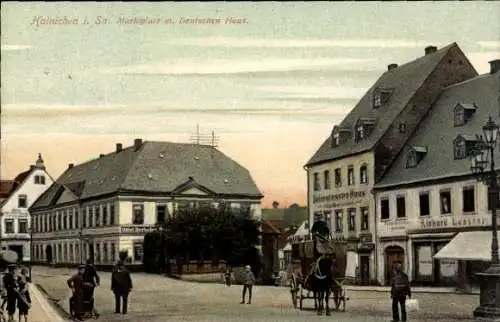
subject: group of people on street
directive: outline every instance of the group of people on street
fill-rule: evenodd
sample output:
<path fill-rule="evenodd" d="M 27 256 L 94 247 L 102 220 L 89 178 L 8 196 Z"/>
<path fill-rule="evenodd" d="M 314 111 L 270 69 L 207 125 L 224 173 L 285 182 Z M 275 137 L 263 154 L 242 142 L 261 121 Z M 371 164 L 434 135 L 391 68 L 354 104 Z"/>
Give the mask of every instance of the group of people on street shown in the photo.
<path fill-rule="evenodd" d="M 10 264 L 7 268 L 7 272 L 4 272 L 1 280 L 2 284 L 0 288 L 2 300 L 1 307 L 1 314 L 4 314 L 4 310 L 7 309 L 8 319 L 9 322 L 13 322 L 16 309 L 18 310 L 19 318 L 19 322 L 23 321 L 28 322 L 28 312 L 31 307 L 31 299 L 28 286 L 31 281 L 26 268 L 22 268 L 19 272 L 16 264 Z"/>
<path fill-rule="evenodd" d="M 72 319 L 76 321 L 83 321 L 87 316 L 99 318 L 99 314 L 94 304 L 94 289 L 100 285 L 100 278 L 91 260 L 87 260 L 85 265 L 79 265 L 77 272 L 67 282 L 68 286 L 72 291 L 72 296 L 70 300 L 70 314 Z M 124 263 L 120 261 L 113 269 L 111 280 L 111 288 L 115 297 L 115 313 L 119 313 L 126 314 L 128 305 L 128 295 L 132 288 L 132 282 L 130 274 L 125 267 Z"/>

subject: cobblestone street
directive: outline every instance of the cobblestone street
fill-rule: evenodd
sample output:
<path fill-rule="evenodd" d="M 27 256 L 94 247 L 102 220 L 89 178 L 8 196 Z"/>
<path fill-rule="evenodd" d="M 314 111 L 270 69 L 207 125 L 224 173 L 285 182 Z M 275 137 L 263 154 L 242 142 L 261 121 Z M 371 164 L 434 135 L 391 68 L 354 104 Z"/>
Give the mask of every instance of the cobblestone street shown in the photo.
<path fill-rule="evenodd" d="M 337 321 L 391 321 L 389 295 L 384 292 L 360 291 L 349 291 L 348 295 L 350 299 L 347 305 L 347 311 L 343 313 L 334 312 L 331 317 L 318 317 L 311 311 L 301 311 L 293 309 L 288 288 L 282 287 L 256 286 L 254 292 L 253 303 L 249 305 L 240 305 L 241 287 L 237 285 L 228 288 L 221 284 L 196 283 L 169 279 L 161 276 L 138 273 L 132 274 L 134 289 L 130 296 L 129 314 L 125 316 L 113 314 L 114 299 L 110 290 L 110 273 L 101 272 L 101 285 L 96 291 L 96 305 L 104 321 L 177 321 L 303 321 L 308 318 L 323 319 L 333 318 Z M 409 321 L 469 321 L 473 310 L 478 302 L 478 296 L 473 295 L 416 293 L 414 297 L 420 301 L 420 311 L 409 313 Z M 33 269 L 34 281 L 46 291 L 51 299 L 59 303 L 66 312 L 70 292 L 65 283 L 74 270 L 37 267 Z M 312 307 L 314 303 L 310 299 L 304 306 Z"/>

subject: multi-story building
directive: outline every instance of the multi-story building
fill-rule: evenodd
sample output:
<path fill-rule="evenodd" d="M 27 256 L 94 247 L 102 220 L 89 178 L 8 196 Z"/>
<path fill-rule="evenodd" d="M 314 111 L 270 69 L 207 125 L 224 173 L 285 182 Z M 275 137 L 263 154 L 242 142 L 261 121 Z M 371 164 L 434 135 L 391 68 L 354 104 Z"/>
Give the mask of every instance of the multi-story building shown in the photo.
<path fill-rule="evenodd" d="M 315 220 L 323 219 L 327 221 L 337 238 L 347 238 L 349 253 L 346 277 L 354 277 L 357 267 L 362 283 L 366 284 L 376 279 L 377 274 L 375 262 L 376 247 L 375 202 L 371 191 L 373 186 L 383 175 L 438 96 L 443 88 L 476 76 L 476 72 L 457 44 L 453 43 L 439 50 L 433 46 L 425 47 L 425 55 L 404 65 L 391 64 L 339 125 L 333 127 L 331 134 L 320 147 L 306 165 L 308 184 L 308 200 L 310 228 Z"/>
<path fill-rule="evenodd" d="M 473 273 L 481 270 L 482 262 L 491 260 L 477 257 L 482 253 L 489 255 L 489 248 L 491 244 L 491 233 L 486 232 L 464 239 L 465 243 L 457 250 L 456 259 L 465 259 L 458 262 L 448 255 L 442 260 L 436 260 L 433 256 L 449 243 L 459 232 L 491 229 L 491 215 L 489 209 L 487 187 L 472 176 L 470 169 L 471 163 L 467 156 L 477 139 L 476 134 L 482 134 L 482 128 L 490 116 L 498 124 L 500 120 L 499 90 L 500 86 L 500 60 L 491 61 L 491 73 L 478 76 L 463 82 L 447 87 L 430 110 L 428 116 L 419 126 L 384 177 L 375 187 L 375 192 L 377 208 L 378 256 L 379 273 L 377 277 L 383 283 L 387 283 L 394 262 L 401 261 L 407 269 L 410 277 L 415 283 L 427 283 L 432 285 L 451 284 L 461 281 L 462 287 L 473 279 Z M 500 163 L 500 152 L 494 155 L 497 168 Z M 478 250 L 482 247 L 484 252 Z"/>
<path fill-rule="evenodd" d="M 90 257 L 98 265 L 112 264 L 121 250 L 128 251 L 133 264 L 140 264 L 142 260 L 143 236 L 181 208 L 208 205 L 229 207 L 243 215 L 249 215 L 259 220 L 261 215 L 260 202 L 262 195 L 253 180 L 248 170 L 213 147 L 201 145 L 164 142 L 153 142 L 136 139 L 133 146 L 125 148 L 119 142 L 115 151 L 79 165 L 69 164 L 68 168 L 57 180 L 35 203 L 31 208 L 34 220 L 33 241 L 35 260 L 42 262 L 65 263 L 78 263 Z"/>
<path fill-rule="evenodd" d="M 35 165 L 30 166 L 30 169 L 17 175 L 13 181 L 4 181 L 3 186 L 11 189 L 0 204 L 1 222 L 0 240 L 1 246 L 14 251 L 18 253 L 19 259 L 23 261 L 29 261 L 31 256 L 30 239 L 30 214 L 28 210 L 38 197 L 49 188 L 53 181 L 49 174 L 46 171 L 42 157 L 40 153 Z"/>

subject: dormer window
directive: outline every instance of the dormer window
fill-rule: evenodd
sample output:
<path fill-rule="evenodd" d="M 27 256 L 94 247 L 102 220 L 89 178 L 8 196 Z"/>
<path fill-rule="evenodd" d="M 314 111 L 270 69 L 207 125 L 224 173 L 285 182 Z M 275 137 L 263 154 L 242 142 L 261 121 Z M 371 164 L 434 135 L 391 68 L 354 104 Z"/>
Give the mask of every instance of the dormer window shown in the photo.
<path fill-rule="evenodd" d="M 369 136 L 373 130 L 375 124 L 375 120 L 374 119 L 366 118 L 361 118 L 356 122 L 355 135 L 356 133 L 355 138 L 356 142 L 360 141 Z"/>
<path fill-rule="evenodd" d="M 478 107 L 474 104 L 460 103 L 455 106 L 454 111 L 454 125 L 455 127 L 464 125 L 473 115 Z"/>
<path fill-rule="evenodd" d="M 409 149 L 407 157 L 406 168 L 411 168 L 415 167 L 420 163 L 427 153 L 427 147 L 414 146 Z"/>
<path fill-rule="evenodd" d="M 392 89 L 386 89 L 376 88 L 373 92 L 373 108 L 377 108 L 381 106 L 388 101 L 392 93 Z"/>
<path fill-rule="evenodd" d="M 458 135 L 454 141 L 453 143 L 454 145 L 454 159 L 458 160 L 466 158 L 469 154 L 469 153 L 474 147 L 478 139 L 474 136 L 464 135 Z"/>
<path fill-rule="evenodd" d="M 336 147 L 342 144 L 343 143 L 349 138 L 351 134 L 351 130 L 350 129 L 342 128 L 335 126 L 332 131 L 332 140 L 331 138 L 332 147 Z"/>

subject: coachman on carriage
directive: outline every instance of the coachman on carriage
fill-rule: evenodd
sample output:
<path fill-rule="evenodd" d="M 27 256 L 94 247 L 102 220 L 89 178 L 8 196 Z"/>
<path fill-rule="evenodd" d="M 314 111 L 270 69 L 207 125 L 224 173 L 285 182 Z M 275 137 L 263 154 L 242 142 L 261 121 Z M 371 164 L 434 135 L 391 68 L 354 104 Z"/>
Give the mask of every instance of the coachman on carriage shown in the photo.
<path fill-rule="evenodd" d="M 331 235 L 327 224 L 323 221 L 317 221 L 311 229 L 312 239 L 292 244 L 292 252 L 293 272 L 291 278 L 291 290 L 293 305 L 297 308 L 297 301 L 301 310 L 303 309 L 303 303 L 304 299 L 314 299 L 315 309 L 320 316 L 325 308 L 326 315 L 330 315 L 330 308 L 329 304 L 330 296 L 333 292 L 334 308 L 336 311 L 340 310 L 345 312 L 347 298 L 344 285 L 347 260 L 347 254 L 345 241 L 341 240 L 334 240 Z M 313 296 L 309 296 L 312 292 Z"/>

